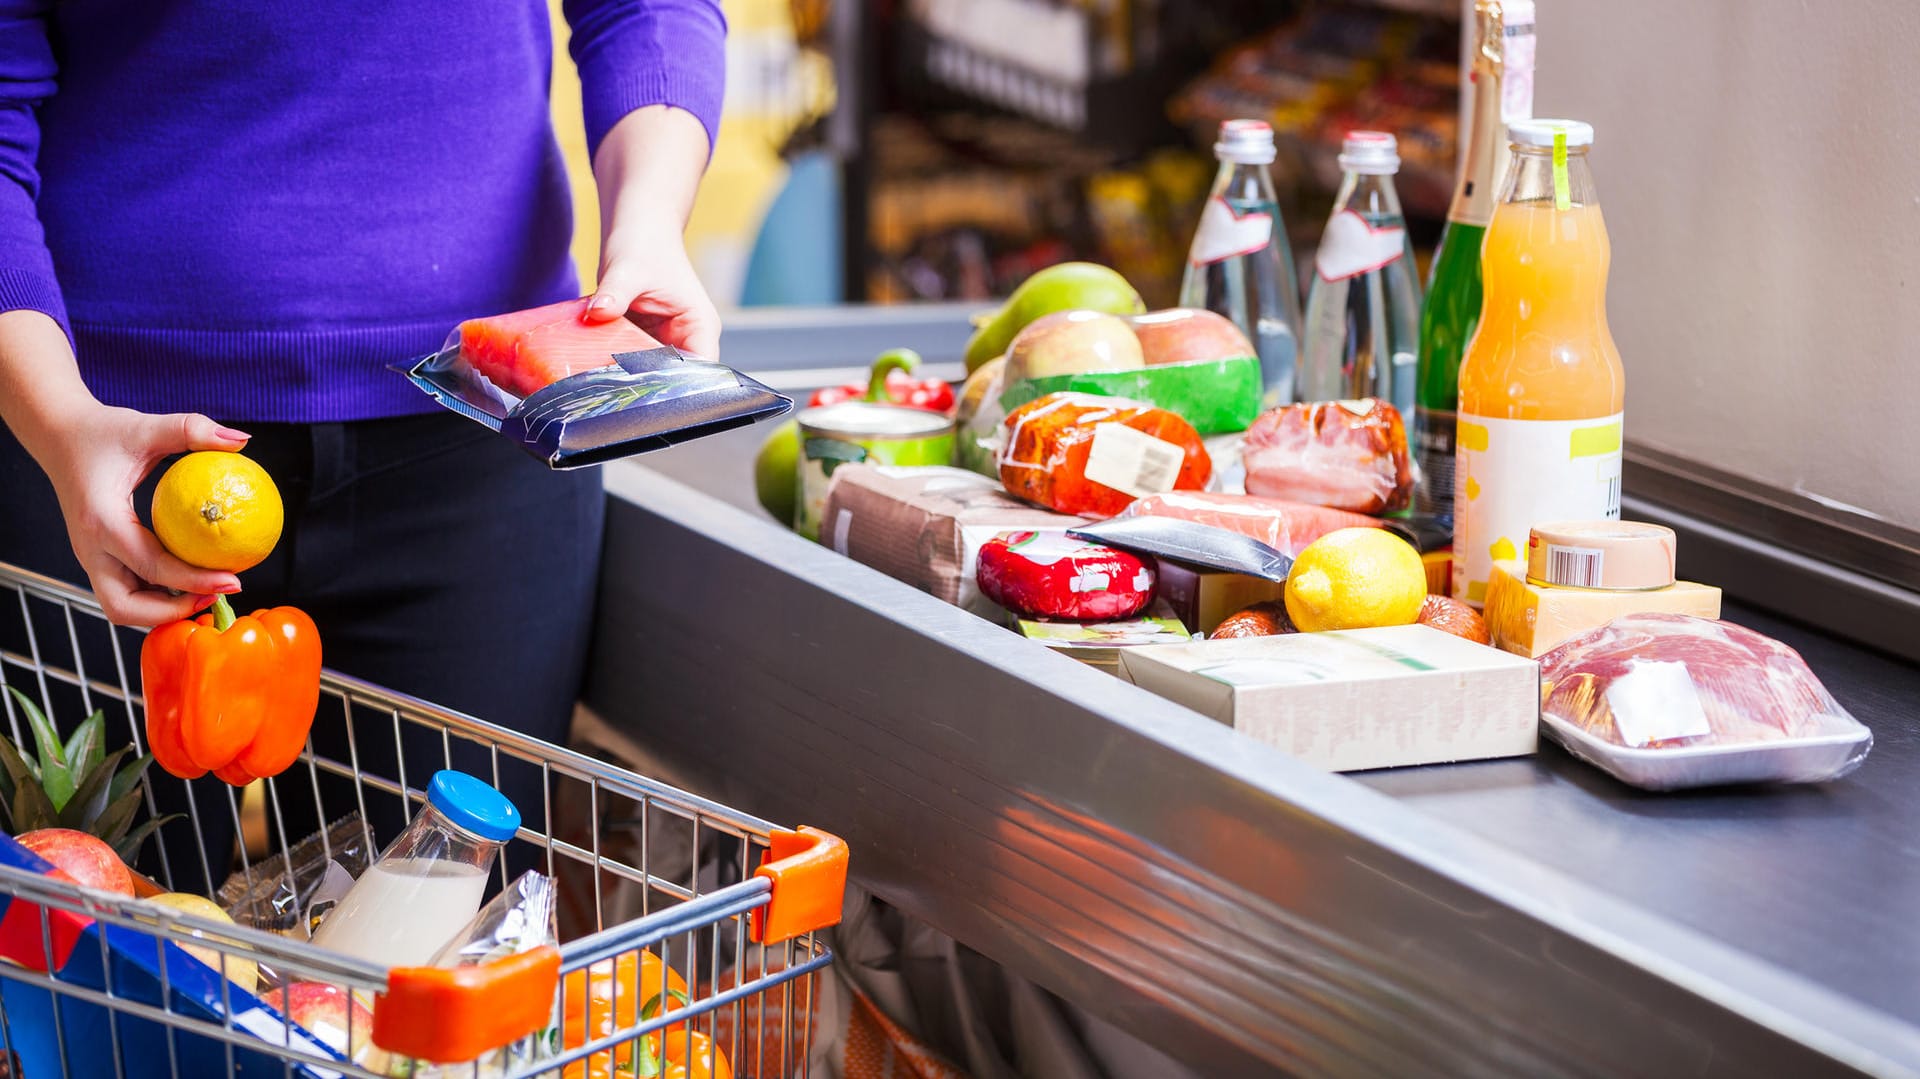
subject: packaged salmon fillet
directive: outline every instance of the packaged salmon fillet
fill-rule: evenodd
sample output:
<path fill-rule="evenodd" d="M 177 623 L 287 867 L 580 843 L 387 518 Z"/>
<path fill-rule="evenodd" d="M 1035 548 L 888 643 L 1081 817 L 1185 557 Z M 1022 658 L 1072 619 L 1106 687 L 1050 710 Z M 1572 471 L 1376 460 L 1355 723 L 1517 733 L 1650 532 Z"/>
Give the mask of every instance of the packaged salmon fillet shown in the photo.
<path fill-rule="evenodd" d="M 998 460 L 1000 478 L 1012 494 L 1063 513 L 1104 519 L 1120 513 L 1136 498 L 1176 490 L 1199 490 L 1207 484 L 1212 468 L 1210 457 L 1192 425 L 1173 412 L 1132 401 L 1077 393 L 1054 393 L 1030 402 L 1009 413 L 1003 423 Z"/>
<path fill-rule="evenodd" d="M 465 321 L 455 328 L 440 351 L 396 368 L 442 406 L 495 430 L 556 469 L 585 466 L 681 442 L 781 414 L 791 408 L 791 400 L 725 366 L 664 346 L 625 318 L 597 324 L 584 321 L 588 297 L 523 311 Z"/>

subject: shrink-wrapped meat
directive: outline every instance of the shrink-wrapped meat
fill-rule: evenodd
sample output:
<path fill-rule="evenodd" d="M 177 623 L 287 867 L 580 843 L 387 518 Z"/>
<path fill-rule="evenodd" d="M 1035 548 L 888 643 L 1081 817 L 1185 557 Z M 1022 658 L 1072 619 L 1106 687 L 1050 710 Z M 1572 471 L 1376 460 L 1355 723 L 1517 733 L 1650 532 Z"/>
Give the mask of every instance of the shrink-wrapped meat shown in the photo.
<path fill-rule="evenodd" d="M 1351 512 L 1277 499 L 1203 491 L 1176 491 L 1135 500 L 1120 516 L 1170 517 L 1221 528 L 1253 538 L 1291 557 L 1324 534 L 1347 527 L 1379 527 L 1380 520 Z"/>
<path fill-rule="evenodd" d="M 1374 399 L 1293 405 L 1263 413 L 1246 432 L 1243 449 L 1247 493 L 1365 514 L 1376 514 L 1404 509 L 1412 498 L 1413 474 L 1402 416 L 1390 403 Z"/>
<path fill-rule="evenodd" d="M 1125 400 L 1073 393 L 1054 393 L 1021 406 L 1006 417 L 998 461 L 1001 480 L 1012 494 L 1063 513 L 1102 518 L 1116 515 L 1137 497 L 1178 489 L 1199 490 L 1211 476 L 1211 461 L 1194 427 L 1173 412 Z"/>

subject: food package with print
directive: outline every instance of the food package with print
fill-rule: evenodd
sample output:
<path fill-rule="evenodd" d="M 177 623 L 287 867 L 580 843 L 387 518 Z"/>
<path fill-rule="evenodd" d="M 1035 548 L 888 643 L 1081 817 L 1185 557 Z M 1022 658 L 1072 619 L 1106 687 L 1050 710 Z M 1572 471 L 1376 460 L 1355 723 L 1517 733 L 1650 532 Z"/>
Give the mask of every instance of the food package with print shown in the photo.
<path fill-rule="evenodd" d="M 1371 398 L 1362 400 L 1295 404 L 1263 413 L 1246 432 L 1243 447 L 1246 493 L 1365 514 L 1393 513 L 1408 507 L 1415 479 L 1403 419 L 1392 404 Z"/>
<path fill-rule="evenodd" d="M 1155 574 L 1146 561 L 1136 555 L 1093 542 L 1052 533 L 1022 531 L 999 534 L 982 546 L 978 560 L 978 584 L 983 594 L 1019 618 L 1108 623 L 1132 618 L 1146 608 L 1154 596 Z"/>
<path fill-rule="evenodd" d="M 1007 415 L 1002 428 L 998 461 L 1000 478 L 1011 493 L 1063 513 L 1106 519 L 1122 511 L 1136 498 L 1172 490 L 1200 490 L 1208 483 L 1212 463 L 1193 425 L 1171 412 L 1138 402 L 1073 393 L 1055 393 L 1025 404 Z"/>
<path fill-rule="evenodd" d="M 1624 616 L 1566 642 L 1541 658 L 1543 722 L 1548 732 L 1573 753 L 1632 785 L 1657 790 L 1745 782 L 1816 782 L 1836 778 L 1858 766 L 1871 747 L 1872 735 L 1830 695 L 1797 652 L 1777 640 L 1729 622 L 1678 614 L 1644 613 Z"/>

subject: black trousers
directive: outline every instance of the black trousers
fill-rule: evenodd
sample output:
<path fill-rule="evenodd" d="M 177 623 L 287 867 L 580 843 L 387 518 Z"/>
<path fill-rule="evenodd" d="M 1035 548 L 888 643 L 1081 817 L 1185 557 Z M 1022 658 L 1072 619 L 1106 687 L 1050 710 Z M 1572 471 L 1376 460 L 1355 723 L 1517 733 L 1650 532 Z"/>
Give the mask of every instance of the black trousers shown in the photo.
<path fill-rule="evenodd" d="M 236 423 L 254 436 L 246 451 L 273 476 L 286 503 L 286 528 L 268 560 L 243 574 L 236 612 L 289 603 L 310 613 L 322 634 L 324 664 L 336 670 L 556 743 L 563 742 L 584 669 L 601 545 L 604 505 L 598 469 L 556 473 L 482 427 L 450 414 L 316 425 Z M 0 427 L 0 560 L 85 586 L 48 480 L 10 434 Z M 234 846 L 225 785 L 210 776 L 195 781 L 197 820 L 172 822 L 161 830 L 175 889 L 208 894 L 231 868 L 217 857 Z M 286 839 L 294 842 L 317 827 L 319 814 L 305 764 L 298 764 L 275 783 Z M 396 779 L 396 738 L 391 715 L 357 713 L 354 748 L 363 770 Z M 499 783 L 534 828 L 546 826 L 538 769 L 503 758 Z M 400 741 L 408 785 L 419 790 L 449 756 L 441 738 L 410 731 Z M 314 737 L 317 752 L 346 762 L 349 753 L 338 705 L 324 698 Z M 398 797 L 374 797 L 366 804 L 379 844 L 393 839 L 406 820 Z M 68 635 L 56 610 L 36 611 L 37 638 L 55 663 Z M 103 632 L 84 648 L 90 677 L 113 680 L 112 651 Z M 149 773 L 164 810 L 185 808 L 185 785 L 153 767 Z M 0 611 L 0 648 L 25 654 L 24 627 L 18 611 Z M 455 746 L 452 765 L 492 780 L 492 755 Z M 323 776 L 324 810 L 329 818 L 356 807 L 354 794 Z M 138 634 L 122 634 L 128 677 L 138 692 Z M 55 699 L 65 731 L 82 718 L 77 701 Z M 143 520 L 162 464 L 134 499 Z M 156 844 L 148 843 L 138 867 L 159 877 Z M 212 852 L 211 879 L 204 880 L 196 845 Z M 109 727 L 123 741 L 128 720 L 110 716 Z M 0 673 L 17 686 L 23 672 L 13 664 Z"/>

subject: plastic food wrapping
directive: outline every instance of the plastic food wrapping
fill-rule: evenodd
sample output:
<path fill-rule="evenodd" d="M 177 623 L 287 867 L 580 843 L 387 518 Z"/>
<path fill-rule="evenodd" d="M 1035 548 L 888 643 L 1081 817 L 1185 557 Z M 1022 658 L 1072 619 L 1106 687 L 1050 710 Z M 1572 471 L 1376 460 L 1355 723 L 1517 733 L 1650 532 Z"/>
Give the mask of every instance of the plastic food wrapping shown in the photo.
<path fill-rule="evenodd" d="M 1055 393 L 1031 402 L 1008 414 L 1003 424 L 1003 442 L 998 458 L 1000 478 L 1011 493 L 1060 512 L 1102 518 L 1120 513 L 1136 498 L 1176 489 L 1197 491 L 1207 485 L 1212 463 L 1195 429 L 1174 413 L 1137 402 L 1072 393 Z"/>
<path fill-rule="evenodd" d="M 1243 448 L 1247 493 L 1366 514 L 1393 512 L 1409 506 L 1414 480 L 1403 420 L 1397 409 L 1385 401 L 1371 399 L 1291 405 L 1262 414 L 1247 431 Z"/>
<path fill-rule="evenodd" d="M 1145 517 L 1175 518 L 1237 532 L 1289 556 L 1297 556 L 1308 544 L 1330 532 L 1349 527 L 1380 527 L 1380 520 L 1360 514 L 1285 500 L 1202 491 L 1173 491 L 1136 500 L 1119 514 L 1118 518 Z"/>
<path fill-rule="evenodd" d="M 555 887 L 553 879 L 535 871 L 525 872 L 482 908 L 464 928 L 434 957 L 431 965 L 446 968 L 481 964 L 558 942 Z M 549 1026 L 470 1062 L 440 1065 L 417 1064 L 391 1070 L 393 1074 L 423 1079 L 430 1077 L 492 1077 L 519 1074 L 557 1053 L 562 1041 L 558 1010 Z"/>
<path fill-rule="evenodd" d="M 999 401 L 1008 410 L 1054 392 L 1078 392 L 1135 400 L 1174 412 L 1192 424 L 1203 436 L 1242 432 L 1258 416 L 1262 388 L 1260 360 L 1250 355 L 1114 371 L 1082 372 L 1027 379 L 1005 386 Z"/>
<path fill-rule="evenodd" d="M 495 430 L 555 469 L 580 467 L 670 445 L 785 413 L 792 401 L 729 368 L 660 345 L 628 322 L 588 325 L 579 318 L 587 300 L 583 299 L 461 324 L 449 336 L 441 351 L 395 368 L 442 406 Z"/>
<path fill-rule="evenodd" d="M 212 898 L 239 924 L 307 940 L 319 907 L 338 899 L 366 869 L 378 851 L 372 847 L 366 826 L 358 811 L 342 817 L 278 854 L 230 876 Z"/>
<path fill-rule="evenodd" d="M 1270 581 L 1284 582 L 1292 565 L 1292 558 L 1265 544 L 1240 533 L 1190 521 L 1154 516 L 1110 520 L 1068 530 L 1069 535 L 1121 549 L 1212 571 L 1245 575 Z"/>
<path fill-rule="evenodd" d="M 1019 531 L 998 535 L 982 546 L 978 558 L 978 584 L 984 595 L 1021 618 L 1098 622 L 1131 619 L 1152 601 L 1155 574 L 1140 557 L 1107 546 L 1054 533 Z"/>
<path fill-rule="evenodd" d="M 1726 622 L 1683 615 L 1639 614 L 1624 616 L 1569 641 L 1541 657 L 1543 717 L 1549 732 L 1572 752 L 1630 784 L 1655 790 L 1740 782 L 1815 782 L 1835 778 L 1857 767 L 1871 747 L 1871 733 L 1839 705 L 1793 649 L 1760 633 Z"/>

